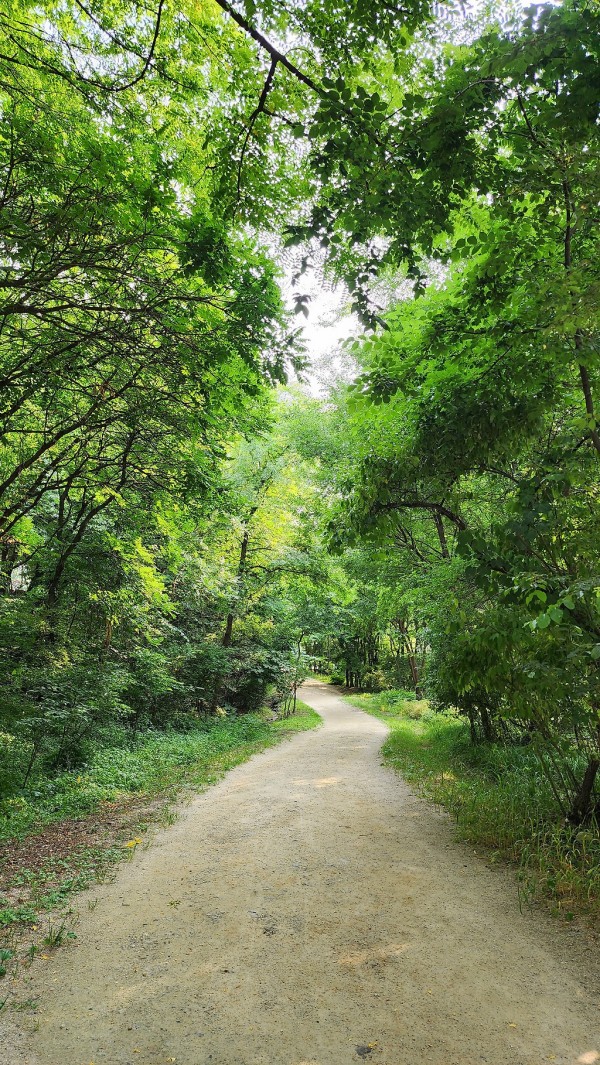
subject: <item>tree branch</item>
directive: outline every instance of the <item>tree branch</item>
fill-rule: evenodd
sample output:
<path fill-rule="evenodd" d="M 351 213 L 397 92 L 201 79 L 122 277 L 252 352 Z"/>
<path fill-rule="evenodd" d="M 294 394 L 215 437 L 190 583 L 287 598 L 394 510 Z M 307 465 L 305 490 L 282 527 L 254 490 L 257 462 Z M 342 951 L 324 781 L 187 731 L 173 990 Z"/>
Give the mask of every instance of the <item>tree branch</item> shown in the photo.
<path fill-rule="evenodd" d="M 254 40 L 258 43 L 261 48 L 268 52 L 275 64 L 279 63 L 289 71 L 298 80 L 320 96 L 323 94 L 323 90 L 307 75 L 288 59 L 286 55 L 281 52 L 261 33 L 257 30 L 225 0 L 215 0 L 219 7 L 229 15 L 238 26 Z"/>
<path fill-rule="evenodd" d="M 441 503 L 426 501 L 428 500 L 400 500 L 395 502 L 374 504 L 372 511 L 374 514 L 405 509 L 409 510 L 411 509 L 431 511 L 441 517 L 445 517 L 455 525 L 458 529 L 462 531 L 466 530 L 467 526 L 463 519 Z"/>
<path fill-rule="evenodd" d="M 237 178 L 237 198 L 239 203 L 241 196 L 242 173 L 243 163 L 249 140 L 253 130 L 256 121 L 260 114 L 264 112 L 267 99 L 272 85 L 278 62 L 277 58 L 272 57 L 268 74 L 265 82 L 257 105 L 250 117 L 239 160 Z"/>

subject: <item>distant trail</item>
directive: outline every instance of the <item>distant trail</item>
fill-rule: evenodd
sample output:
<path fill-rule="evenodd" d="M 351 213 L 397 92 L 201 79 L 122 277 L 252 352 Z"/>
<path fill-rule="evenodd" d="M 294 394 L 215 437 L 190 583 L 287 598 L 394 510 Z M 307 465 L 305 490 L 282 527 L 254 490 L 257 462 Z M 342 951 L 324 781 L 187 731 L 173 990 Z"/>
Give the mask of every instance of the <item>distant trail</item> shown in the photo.
<path fill-rule="evenodd" d="M 542 915 L 520 914 L 512 872 L 492 870 L 454 839 L 447 818 L 413 795 L 391 770 L 381 767 L 379 749 L 387 731 L 381 722 L 351 708 L 323 684 L 304 685 L 301 697 L 323 715 L 326 726 L 254 757 L 186 808 L 179 822 L 119 872 L 117 881 L 92 893 L 99 905 L 81 918 L 77 943 L 35 964 L 31 993 L 40 997 L 39 1031 L 21 1038 L 5 1035 L 3 1065 L 244 1065 L 339 1065 L 364 1060 L 381 1065 L 589 1065 L 600 1058 L 600 1015 L 581 935 Z"/>

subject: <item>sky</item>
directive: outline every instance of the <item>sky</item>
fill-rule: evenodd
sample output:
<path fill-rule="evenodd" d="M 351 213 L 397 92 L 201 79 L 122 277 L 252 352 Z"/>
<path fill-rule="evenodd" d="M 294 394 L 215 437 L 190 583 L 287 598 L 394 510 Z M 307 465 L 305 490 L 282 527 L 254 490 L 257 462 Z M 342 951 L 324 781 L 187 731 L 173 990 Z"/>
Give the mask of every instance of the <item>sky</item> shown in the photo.
<path fill-rule="evenodd" d="M 302 328 L 307 355 L 311 366 L 304 377 L 306 386 L 312 395 L 325 395 L 338 380 L 352 380 L 355 372 L 353 361 L 342 347 L 343 341 L 361 334 L 361 327 L 357 317 L 349 312 L 350 296 L 341 283 L 334 288 L 324 278 L 319 268 L 307 272 L 297 282 L 293 282 L 293 265 L 285 268 L 285 276 L 282 286 L 283 296 L 290 309 L 294 307 L 293 293 L 299 293 L 310 296 L 307 306 L 308 318 L 301 314 L 297 316 L 295 324 Z"/>
<path fill-rule="evenodd" d="M 317 282 L 312 293 L 308 318 L 303 318 L 303 330 L 307 354 L 310 360 L 311 366 L 307 382 L 312 393 L 321 394 L 336 381 L 350 379 L 354 376 L 352 361 L 341 347 L 342 343 L 349 338 L 357 335 L 360 329 L 358 321 L 347 309 L 348 298 L 341 288 L 331 291 L 320 288 Z"/>

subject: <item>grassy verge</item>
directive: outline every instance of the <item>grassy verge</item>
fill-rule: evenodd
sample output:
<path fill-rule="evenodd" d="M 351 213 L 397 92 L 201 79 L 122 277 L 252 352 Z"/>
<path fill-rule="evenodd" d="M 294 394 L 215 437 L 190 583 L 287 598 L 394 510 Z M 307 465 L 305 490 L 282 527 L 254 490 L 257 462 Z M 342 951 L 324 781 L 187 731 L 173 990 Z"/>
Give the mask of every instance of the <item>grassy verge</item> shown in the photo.
<path fill-rule="evenodd" d="M 38 779 L 17 795 L 0 801 L 0 846 L 7 841 L 19 840 L 53 822 L 85 815 L 97 809 L 102 802 L 115 800 L 124 795 L 142 794 L 161 794 L 185 784 L 193 788 L 203 788 L 228 769 L 249 757 L 254 752 L 277 741 L 281 734 L 313 727 L 320 719 L 311 708 L 300 702 L 295 716 L 272 721 L 259 715 L 216 719 L 192 731 L 143 734 L 135 746 L 100 748 L 84 771 L 62 773 L 55 777 Z"/>
<path fill-rule="evenodd" d="M 172 803 L 187 793 L 198 793 L 222 777 L 228 770 L 293 733 L 317 727 L 322 719 L 309 707 L 299 701 L 295 716 L 274 720 L 261 715 L 219 719 L 193 731 L 157 733 L 143 737 L 133 747 L 100 749 L 84 771 L 38 780 L 20 794 L 0 802 L 0 978 L 41 951 L 54 948 L 73 933 L 72 895 L 81 889 L 111 878 L 119 861 L 133 856 L 152 824 L 169 824 L 177 817 Z"/>
<path fill-rule="evenodd" d="M 548 901 L 553 912 L 571 920 L 576 914 L 600 919 L 600 838 L 594 831 L 567 829 L 534 752 L 526 747 L 471 744 L 467 723 L 456 716 L 433 714 L 424 703 L 412 702 L 401 693 L 383 693 L 379 695 L 353 695 L 348 701 L 385 721 L 392 731 L 383 748 L 384 758 L 425 796 L 442 805 L 456 818 L 459 838 L 487 849 L 492 860 L 507 860 L 519 866 L 520 897 L 526 902 L 542 897 Z"/>

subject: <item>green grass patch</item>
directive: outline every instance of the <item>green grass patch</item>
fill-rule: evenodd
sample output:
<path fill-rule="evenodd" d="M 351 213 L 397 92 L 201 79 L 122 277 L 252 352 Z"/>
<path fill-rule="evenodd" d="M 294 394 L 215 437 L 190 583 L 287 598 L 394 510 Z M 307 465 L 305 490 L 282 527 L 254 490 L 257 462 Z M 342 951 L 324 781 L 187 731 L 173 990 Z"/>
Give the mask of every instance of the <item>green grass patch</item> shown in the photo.
<path fill-rule="evenodd" d="M 430 709 L 427 701 L 423 699 L 417 699 L 413 691 L 401 689 L 390 689 L 376 694 L 361 693 L 354 694 L 349 698 L 352 703 L 368 711 L 385 718 L 391 715 L 395 717 L 407 717 L 418 720 Z"/>
<path fill-rule="evenodd" d="M 570 919 L 578 913 L 600 918 L 600 837 L 597 832 L 567 827 L 535 753 L 530 747 L 489 744 L 472 745 L 468 725 L 462 718 L 448 714 L 435 714 L 426 707 L 414 718 L 403 699 L 383 694 L 352 696 L 348 701 L 385 721 L 392 732 L 382 748 L 385 760 L 424 796 L 444 806 L 456 819 L 459 838 L 488 850 L 491 858 L 511 861 L 519 866 L 520 897 L 527 902 L 543 897 L 549 901 L 553 911 Z"/>
<path fill-rule="evenodd" d="M 296 712 L 286 717 L 282 717 L 270 723 L 270 732 L 275 735 L 305 731 L 317 727 L 322 724 L 322 718 L 307 704 L 297 699 L 296 708 Z"/>

